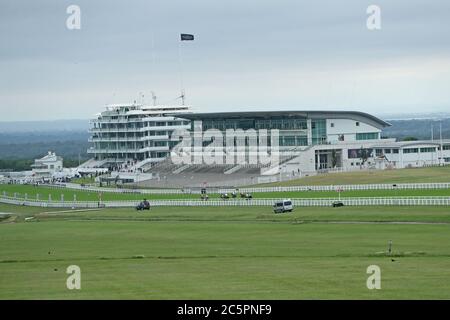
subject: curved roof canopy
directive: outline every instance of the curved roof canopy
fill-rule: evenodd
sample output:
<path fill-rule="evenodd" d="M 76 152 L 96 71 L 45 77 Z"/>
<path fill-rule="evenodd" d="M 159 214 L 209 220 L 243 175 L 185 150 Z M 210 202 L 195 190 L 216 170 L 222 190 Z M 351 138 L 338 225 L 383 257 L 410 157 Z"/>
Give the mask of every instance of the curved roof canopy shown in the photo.
<path fill-rule="evenodd" d="M 327 119 L 351 119 L 356 121 L 360 121 L 381 129 L 392 125 L 372 115 L 363 112 L 353 111 L 246 111 L 242 112 L 229 112 L 207 113 L 194 113 L 183 115 L 183 118 L 191 120 L 222 119 L 265 119 L 284 118 L 282 119 L 291 118 L 296 118 Z"/>

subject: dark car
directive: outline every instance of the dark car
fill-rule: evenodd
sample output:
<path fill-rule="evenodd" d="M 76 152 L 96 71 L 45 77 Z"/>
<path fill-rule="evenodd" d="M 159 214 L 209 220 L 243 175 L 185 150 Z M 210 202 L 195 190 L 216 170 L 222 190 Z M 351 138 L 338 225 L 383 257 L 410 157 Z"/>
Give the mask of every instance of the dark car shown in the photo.
<path fill-rule="evenodd" d="M 136 206 L 136 210 L 140 211 L 143 210 L 150 210 L 150 204 L 145 198 L 144 201 L 141 202 Z"/>
<path fill-rule="evenodd" d="M 332 207 L 340 207 L 344 206 L 344 203 L 339 201 L 336 201 L 332 203 Z"/>

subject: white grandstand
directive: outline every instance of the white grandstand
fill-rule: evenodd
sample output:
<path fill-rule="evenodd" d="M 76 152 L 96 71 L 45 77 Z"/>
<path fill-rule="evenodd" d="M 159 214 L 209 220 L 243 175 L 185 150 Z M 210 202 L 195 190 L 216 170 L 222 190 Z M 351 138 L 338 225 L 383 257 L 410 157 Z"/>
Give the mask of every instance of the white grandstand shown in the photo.
<path fill-rule="evenodd" d="M 112 172 L 104 177 L 110 181 L 132 182 L 147 186 L 173 187 L 186 186 L 234 186 L 287 179 L 325 172 L 370 169 L 389 169 L 450 164 L 450 140 L 420 141 L 403 142 L 382 138 L 382 130 L 390 124 L 369 114 L 351 111 L 277 111 L 255 112 L 193 113 L 185 106 L 147 106 L 133 104 L 110 106 L 92 121 L 90 142 L 94 145 L 87 151 L 95 157 L 78 168 L 79 172 Z M 176 129 L 188 129 L 194 137 L 195 131 L 199 126 L 203 133 L 211 129 L 225 134 L 228 129 L 243 130 L 244 135 L 252 131 L 277 129 L 279 133 L 277 149 L 279 160 L 275 165 L 253 163 L 242 160 L 230 163 L 224 160 L 214 164 L 192 163 L 175 164 L 171 160 L 170 153 L 179 142 L 171 137 Z M 200 145 L 192 146 L 192 154 L 203 153 L 212 140 L 203 136 Z M 224 144 L 223 155 L 227 152 Z M 272 152 L 270 145 L 267 151 Z"/>

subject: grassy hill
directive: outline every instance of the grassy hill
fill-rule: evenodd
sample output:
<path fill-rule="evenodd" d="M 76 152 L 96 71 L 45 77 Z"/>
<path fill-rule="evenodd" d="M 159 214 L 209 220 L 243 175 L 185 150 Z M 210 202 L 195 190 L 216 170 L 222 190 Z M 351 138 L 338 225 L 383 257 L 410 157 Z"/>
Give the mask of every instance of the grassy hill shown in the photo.
<path fill-rule="evenodd" d="M 364 171 L 340 173 L 330 173 L 282 182 L 263 184 L 257 186 L 286 186 L 309 185 L 364 184 L 402 183 L 421 183 L 444 182 L 450 182 L 450 166 L 444 167 L 415 168 L 391 170 L 382 170 Z"/>
<path fill-rule="evenodd" d="M 19 215 L 18 219 L 0 223 L 0 299 L 346 299 L 450 299 L 450 246 L 450 230 L 448 209 L 443 207 L 299 208 L 292 214 L 274 215 L 269 208 L 259 207 L 237 208 L 228 207 L 182 208 L 154 208 L 150 212 L 138 213 L 133 210 L 117 209 L 83 212 L 58 212 L 44 208 L 31 208 L 0 205 L 0 211 Z M 382 271 L 382 290 L 368 290 L 366 286 L 367 275 L 366 270 L 369 265 L 378 265 Z M 66 267 L 77 264 L 81 270 L 81 290 L 67 290 L 66 285 Z M 389 240 L 393 241 L 393 255 L 386 254 Z M 23 222 L 24 216 L 35 215 L 34 222 Z M 386 220 L 394 223 L 378 223 Z"/>

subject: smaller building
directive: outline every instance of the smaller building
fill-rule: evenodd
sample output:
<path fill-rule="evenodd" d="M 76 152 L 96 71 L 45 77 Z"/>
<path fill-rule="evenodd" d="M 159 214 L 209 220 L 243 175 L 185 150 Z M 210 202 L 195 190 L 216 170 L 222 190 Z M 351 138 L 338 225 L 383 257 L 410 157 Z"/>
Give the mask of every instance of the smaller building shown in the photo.
<path fill-rule="evenodd" d="M 39 159 L 35 159 L 34 165 L 31 165 L 32 169 L 32 174 L 34 178 L 51 178 L 56 173 L 63 171 L 63 158 L 57 155 L 53 152 L 49 151 L 47 155 Z"/>
<path fill-rule="evenodd" d="M 5 177 L 6 176 L 0 174 L 0 184 L 4 184 L 9 182 L 9 179 Z"/>

